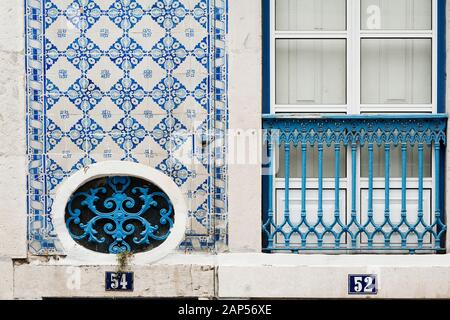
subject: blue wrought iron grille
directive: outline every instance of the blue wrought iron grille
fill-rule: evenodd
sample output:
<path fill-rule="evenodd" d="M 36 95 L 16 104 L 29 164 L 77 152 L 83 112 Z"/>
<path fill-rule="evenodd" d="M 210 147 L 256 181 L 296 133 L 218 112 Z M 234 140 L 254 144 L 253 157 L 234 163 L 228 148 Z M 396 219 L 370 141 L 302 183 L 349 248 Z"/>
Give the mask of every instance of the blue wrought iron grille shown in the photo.
<path fill-rule="evenodd" d="M 171 201 L 163 191 L 155 185 L 139 178 L 123 176 L 101 177 L 90 181 L 79 188 L 72 196 L 66 207 L 65 222 L 70 234 L 77 243 L 91 250 L 104 253 L 117 254 L 123 252 L 131 252 L 136 253 L 150 250 L 162 244 L 170 234 L 174 221 L 174 211 Z"/>
<path fill-rule="evenodd" d="M 446 142 L 447 115 L 332 116 L 326 116 L 315 118 L 305 118 L 288 115 L 265 115 L 263 119 L 265 149 L 268 157 L 266 172 L 266 196 L 267 203 L 263 219 L 264 246 L 266 251 L 289 250 L 295 252 L 306 250 L 335 250 L 365 251 L 384 250 L 414 252 L 420 250 L 431 250 L 435 252 L 445 250 L 445 239 L 446 227 L 444 219 L 441 182 L 444 173 L 441 166 Z M 333 212 L 324 212 L 324 148 L 332 148 L 334 156 L 334 206 Z M 374 215 L 374 155 L 378 147 L 384 154 L 384 176 L 380 178 L 384 186 L 384 214 Z M 401 149 L 401 211 L 396 213 L 392 208 L 391 197 L 391 170 L 392 150 Z M 357 205 L 359 189 L 358 154 L 364 149 L 367 153 L 367 200 L 364 212 Z M 432 162 L 431 157 L 426 161 L 425 150 L 429 148 L 434 159 L 432 178 L 432 212 L 425 217 L 424 198 L 425 161 Z M 284 186 L 281 190 L 284 194 L 284 207 L 281 211 L 274 194 L 276 178 L 275 173 L 276 156 L 284 152 Z M 315 149 L 317 156 L 314 198 L 317 208 L 311 212 L 307 183 L 308 171 L 312 164 L 307 162 L 308 153 Z M 413 198 L 407 183 L 411 177 L 407 174 L 408 152 L 414 147 L 418 155 L 413 193 Z M 341 175 L 342 153 L 349 154 L 346 196 L 342 196 Z M 299 182 L 300 188 L 292 189 L 291 165 L 300 167 L 301 177 Z M 290 198 L 295 191 L 299 193 L 296 199 L 300 199 L 300 206 L 292 210 Z M 301 162 L 292 164 L 292 152 L 297 149 L 301 155 Z M 410 201 L 416 201 L 413 213 L 408 211 Z M 342 201 L 350 204 L 346 212 L 342 212 Z"/>

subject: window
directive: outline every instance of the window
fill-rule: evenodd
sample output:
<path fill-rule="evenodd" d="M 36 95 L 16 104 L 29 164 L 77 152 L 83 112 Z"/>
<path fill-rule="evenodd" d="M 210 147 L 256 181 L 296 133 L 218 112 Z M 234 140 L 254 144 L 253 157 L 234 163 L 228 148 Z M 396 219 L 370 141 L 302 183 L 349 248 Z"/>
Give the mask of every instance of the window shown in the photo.
<path fill-rule="evenodd" d="M 438 31 L 437 0 L 269 0 L 270 28 L 269 44 L 270 68 L 270 107 L 265 110 L 272 115 L 264 120 L 270 131 L 269 138 L 279 129 L 284 135 L 279 142 L 267 142 L 270 157 L 274 158 L 269 179 L 270 198 L 267 222 L 263 228 L 269 240 L 267 248 L 291 250 L 322 247 L 349 249 L 378 247 L 382 249 L 433 246 L 440 249 L 442 233 L 445 228 L 441 219 L 439 193 L 439 161 L 442 140 L 429 138 L 433 130 L 422 132 L 420 128 L 434 121 L 431 115 L 438 112 Z M 339 134 L 348 138 L 351 130 L 367 138 L 357 139 L 352 143 L 333 136 Z M 406 140 L 408 134 L 428 136 L 428 143 Z M 414 223 L 421 228 L 422 236 L 412 240 Z M 445 126 L 441 118 L 438 133 Z M 405 114 L 415 114 L 411 122 Z M 433 229 L 435 234 L 427 236 L 428 229 Z M 353 225 L 355 232 L 343 226 Z M 393 139 L 384 137 L 385 133 L 392 135 Z M 323 117 L 310 117 L 320 113 Z M 404 234 L 394 234 L 400 230 Z"/>
<path fill-rule="evenodd" d="M 437 49 L 436 32 L 436 0 L 271 0 L 271 113 L 291 112 L 306 113 L 344 113 L 349 114 L 376 113 L 429 113 L 436 112 L 436 83 L 437 63 L 435 58 Z"/>

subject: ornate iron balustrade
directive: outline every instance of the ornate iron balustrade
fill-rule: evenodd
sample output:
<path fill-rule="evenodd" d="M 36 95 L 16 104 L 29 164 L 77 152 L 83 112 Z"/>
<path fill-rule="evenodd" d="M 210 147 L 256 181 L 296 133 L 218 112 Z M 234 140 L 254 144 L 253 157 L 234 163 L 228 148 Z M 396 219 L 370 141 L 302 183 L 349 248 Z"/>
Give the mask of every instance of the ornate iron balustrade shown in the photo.
<path fill-rule="evenodd" d="M 288 250 L 294 252 L 309 250 L 331 250 L 368 251 L 381 250 L 416 252 L 421 249 L 435 252 L 445 250 L 445 239 L 446 227 L 443 212 L 443 170 L 441 169 L 446 141 L 447 115 L 403 115 L 335 116 L 301 117 L 293 115 L 268 115 L 263 117 L 264 143 L 268 158 L 266 168 L 263 227 L 264 243 L 265 251 Z M 333 212 L 324 212 L 323 204 L 324 182 L 323 170 L 324 148 L 334 149 L 334 178 L 330 179 L 334 189 L 334 208 Z M 384 212 L 375 216 L 374 208 L 374 154 L 377 147 L 384 152 L 384 176 L 376 182 L 384 185 Z M 401 194 L 401 212 L 393 212 L 391 206 L 391 149 L 401 147 L 401 178 L 397 178 Z M 317 207 L 312 214 L 308 206 L 307 192 L 308 175 L 307 152 L 315 147 L 317 158 L 317 177 L 313 178 L 317 192 Z M 407 151 L 411 148 L 417 148 L 417 169 L 414 192 L 417 197 L 416 209 L 408 211 L 407 203 L 412 201 L 407 196 L 409 191 L 407 183 L 411 178 L 407 176 Z M 424 216 L 424 148 L 430 148 L 434 157 L 430 191 L 432 207 L 429 216 Z M 363 147 L 367 152 L 367 200 L 365 213 L 357 205 L 358 193 L 360 192 L 358 164 Z M 293 164 L 301 168 L 301 175 L 297 180 L 298 187 L 294 190 L 291 186 L 293 179 L 290 174 L 291 162 L 291 153 L 296 147 L 301 154 L 301 162 Z M 348 156 L 346 185 L 347 195 L 342 199 L 340 169 L 342 151 Z M 284 176 L 281 180 L 274 173 L 276 155 L 284 151 Z M 285 185 L 279 190 L 284 196 L 284 207 L 281 211 L 274 196 L 275 184 L 280 184 Z M 300 200 L 300 209 L 292 210 L 289 197 L 296 192 Z M 343 214 L 340 204 L 341 200 L 349 204 Z M 330 217 L 327 221 L 324 217 L 325 213 Z"/>

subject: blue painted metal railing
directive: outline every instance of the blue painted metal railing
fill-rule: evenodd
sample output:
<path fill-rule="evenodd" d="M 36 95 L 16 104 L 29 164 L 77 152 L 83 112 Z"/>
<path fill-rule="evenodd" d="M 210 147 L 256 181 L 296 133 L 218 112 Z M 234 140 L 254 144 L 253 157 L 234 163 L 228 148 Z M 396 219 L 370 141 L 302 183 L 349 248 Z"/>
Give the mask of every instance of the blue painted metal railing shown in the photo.
<path fill-rule="evenodd" d="M 372 115 L 303 117 L 294 115 L 267 115 L 263 117 L 264 139 L 268 159 L 266 169 L 265 198 L 266 202 L 263 220 L 264 250 L 269 252 L 284 250 L 295 252 L 306 250 L 342 250 L 359 251 L 384 250 L 415 252 L 421 250 L 444 251 L 446 229 L 443 208 L 441 181 L 444 174 L 442 167 L 443 150 L 446 143 L 447 115 Z M 323 173 L 324 147 L 334 148 L 334 204 L 333 221 L 326 222 L 324 218 L 323 199 Z M 383 148 L 385 153 L 384 192 L 384 222 L 374 218 L 374 148 Z M 391 150 L 401 146 L 401 204 L 400 221 L 394 221 L 391 209 L 391 190 L 390 186 Z M 418 156 L 417 181 L 418 210 L 413 213 L 414 219 L 407 215 L 407 150 L 416 147 Z M 434 186 L 433 190 L 434 204 L 434 211 L 427 220 L 424 216 L 424 147 L 432 147 L 434 151 Z M 317 209 L 312 218 L 307 206 L 307 169 L 312 164 L 307 163 L 307 151 L 316 147 L 318 162 L 317 183 Z M 367 148 L 368 156 L 368 200 L 366 212 L 358 212 L 357 204 L 358 184 L 358 149 Z M 340 173 L 340 152 L 346 152 L 350 148 L 349 182 L 350 207 L 343 220 L 340 205 L 341 178 Z M 275 180 L 274 169 L 277 151 L 284 151 L 284 208 L 282 213 L 278 212 L 274 197 Z M 300 190 L 291 188 L 291 153 L 294 148 L 300 148 L 302 157 L 301 163 L 295 165 L 301 166 Z M 301 194 L 300 209 L 292 211 L 289 197 L 295 192 Z M 384 241 L 374 241 L 381 236 Z M 392 241 L 395 235 L 400 241 Z M 326 236 L 328 241 L 324 242 Z"/>

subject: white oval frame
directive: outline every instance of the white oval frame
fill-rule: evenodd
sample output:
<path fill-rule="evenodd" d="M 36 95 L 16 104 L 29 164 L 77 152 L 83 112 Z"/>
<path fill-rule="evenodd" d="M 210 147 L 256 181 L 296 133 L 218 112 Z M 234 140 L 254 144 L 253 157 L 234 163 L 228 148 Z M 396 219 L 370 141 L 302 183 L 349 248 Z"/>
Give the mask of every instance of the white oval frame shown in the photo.
<path fill-rule="evenodd" d="M 134 254 L 131 263 L 139 265 L 152 263 L 163 258 L 176 249 L 183 239 L 186 231 L 187 217 L 187 208 L 184 197 L 181 191 L 171 178 L 156 169 L 140 164 L 121 161 L 109 161 L 97 163 L 79 171 L 68 178 L 58 187 L 52 211 L 53 220 L 56 233 L 63 247 L 66 259 L 71 261 L 97 265 L 113 265 L 117 264 L 117 256 L 113 254 L 102 253 L 93 251 L 78 244 L 70 235 L 66 227 L 65 220 L 65 210 L 67 203 L 74 192 L 81 186 L 91 180 L 104 176 L 131 176 L 143 179 L 153 183 L 166 193 L 173 205 L 175 215 L 175 219 L 173 227 L 169 236 L 162 244 L 155 248 L 145 252 Z"/>

